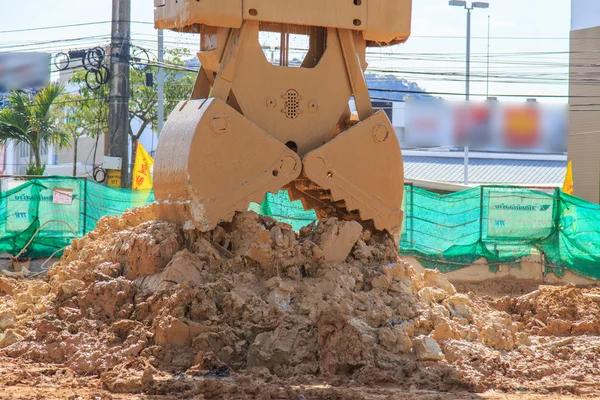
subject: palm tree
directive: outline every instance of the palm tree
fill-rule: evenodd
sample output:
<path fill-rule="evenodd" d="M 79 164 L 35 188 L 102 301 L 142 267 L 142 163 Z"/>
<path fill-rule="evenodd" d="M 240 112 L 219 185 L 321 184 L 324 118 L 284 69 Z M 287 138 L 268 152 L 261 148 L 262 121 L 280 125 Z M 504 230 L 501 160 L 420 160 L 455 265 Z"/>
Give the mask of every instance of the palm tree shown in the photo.
<path fill-rule="evenodd" d="M 13 90 L 5 99 L 9 102 L 7 106 L 0 110 L 0 144 L 4 145 L 11 140 L 17 143 L 28 145 L 31 149 L 34 159 L 36 170 L 43 171 L 40 153 L 42 147 L 51 144 L 61 147 L 69 145 L 69 135 L 59 128 L 58 119 L 52 111 L 53 104 L 63 91 L 63 86 L 51 83 L 32 97 L 27 93 Z"/>

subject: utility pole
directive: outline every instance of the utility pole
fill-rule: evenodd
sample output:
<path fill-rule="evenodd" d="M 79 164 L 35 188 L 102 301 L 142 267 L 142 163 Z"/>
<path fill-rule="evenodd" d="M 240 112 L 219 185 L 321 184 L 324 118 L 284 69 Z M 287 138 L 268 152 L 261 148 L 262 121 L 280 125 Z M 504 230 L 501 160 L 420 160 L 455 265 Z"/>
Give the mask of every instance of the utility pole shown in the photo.
<path fill-rule="evenodd" d="M 164 123 L 164 68 L 162 67 L 164 60 L 164 37 L 163 30 L 158 30 L 158 58 L 159 66 L 157 78 L 158 92 L 158 123 L 157 136 L 160 137 Z"/>
<path fill-rule="evenodd" d="M 111 70 L 109 104 L 109 127 L 105 145 L 105 164 L 107 171 L 108 185 L 113 186 L 119 186 L 125 188 L 131 187 L 131 180 L 129 170 L 129 153 L 128 149 L 129 127 L 130 68 L 129 64 L 130 42 L 130 30 L 131 0 L 113 0 L 110 57 Z M 120 170 L 117 162 L 115 158 L 120 158 Z"/>

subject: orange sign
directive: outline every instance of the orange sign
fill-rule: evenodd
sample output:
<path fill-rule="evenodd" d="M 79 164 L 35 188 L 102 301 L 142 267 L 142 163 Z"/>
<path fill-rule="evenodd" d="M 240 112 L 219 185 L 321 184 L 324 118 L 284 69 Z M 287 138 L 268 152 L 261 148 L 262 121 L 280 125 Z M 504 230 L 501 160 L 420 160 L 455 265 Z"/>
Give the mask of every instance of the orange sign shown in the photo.
<path fill-rule="evenodd" d="M 505 117 L 504 140 L 507 146 L 514 148 L 533 148 L 538 146 L 540 141 L 540 116 L 538 108 L 510 107 L 505 110 Z"/>

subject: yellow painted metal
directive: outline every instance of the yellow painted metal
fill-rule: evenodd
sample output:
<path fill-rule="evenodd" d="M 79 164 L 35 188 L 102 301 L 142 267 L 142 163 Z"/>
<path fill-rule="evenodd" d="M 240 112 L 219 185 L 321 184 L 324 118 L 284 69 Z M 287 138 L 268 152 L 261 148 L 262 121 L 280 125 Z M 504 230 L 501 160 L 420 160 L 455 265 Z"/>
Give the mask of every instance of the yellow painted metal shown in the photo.
<path fill-rule="evenodd" d="M 326 144 L 306 155 L 303 160 L 304 172 L 309 179 L 323 189 L 330 191 L 332 201 L 345 201 L 345 208 L 349 211 L 358 211 L 362 220 L 373 220 L 377 228 L 394 233 L 401 224 L 403 215 L 401 210 L 403 191 L 403 187 L 398 187 L 398 182 L 404 182 L 403 164 L 399 144 L 393 128 L 384 112 L 379 112 L 349 129 Z"/>
<path fill-rule="evenodd" d="M 233 80 L 232 91 L 240 106 L 242 113 L 259 126 L 284 143 L 295 142 L 301 156 L 328 141 L 352 95 L 352 91 L 345 70 L 345 64 L 336 30 L 330 28 L 326 35 L 327 46 L 318 64 L 313 68 L 288 68 L 276 66 L 267 61 L 258 41 L 259 26 L 257 22 L 246 22 L 252 39 L 248 40 L 238 55 L 239 64 L 244 67 L 237 68 Z M 290 99 L 290 94 L 296 98 Z"/>
<path fill-rule="evenodd" d="M 232 28 L 239 28 L 242 23 L 242 0 L 204 0 L 200 1 L 192 0 L 155 0 L 155 10 L 154 15 L 156 29 L 167 29 L 186 32 L 200 33 L 200 27 L 203 25 Z"/>
<path fill-rule="evenodd" d="M 191 200 L 203 208 L 200 218 L 208 221 L 208 229 L 214 228 L 219 221 L 231 219 L 236 211 L 246 210 L 251 202 L 261 202 L 267 192 L 275 192 L 298 177 L 301 172 L 301 161 L 298 155 L 263 131 L 220 99 L 212 98 L 205 100 L 192 100 L 181 103 L 171 115 L 164 127 L 156 154 L 154 175 L 155 197 L 162 200 Z"/>
<path fill-rule="evenodd" d="M 361 63 L 361 54 L 359 51 L 360 45 L 363 41 L 360 34 L 349 30 L 338 30 L 338 33 L 352 94 L 354 95 L 354 100 L 359 118 L 362 120 L 370 117 L 373 113 L 371 102 L 363 72 L 363 69 L 366 69 L 366 62 Z M 364 55 L 364 46 L 362 49 Z"/>
<path fill-rule="evenodd" d="M 332 210 L 343 217 L 372 220 L 377 229 L 397 233 L 402 220 L 403 172 L 401 153 L 394 130 L 384 112 L 374 114 L 364 76 L 366 48 L 374 44 L 386 45 L 406 40 L 410 30 L 411 0 L 201 0 L 155 0 L 156 27 L 184 31 L 198 32 L 201 36 L 198 56 L 202 66 L 190 100 L 180 104 L 169 117 L 160 138 L 154 173 L 156 198 L 160 200 L 191 200 L 193 214 L 210 229 L 223 220 L 230 220 L 236 211 L 245 211 L 250 202 L 260 202 L 267 192 L 276 192 L 285 186 L 293 199 L 300 199 L 306 207 L 315 208 L 320 217 Z M 258 40 L 260 31 L 280 32 L 281 38 L 280 65 L 274 65 L 267 60 Z M 288 67 L 289 34 L 308 35 L 309 49 L 300 67 Z M 353 96 L 358 113 L 357 119 L 352 121 L 349 104 Z"/>
<path fill-rule="evenodd" d="M 358 29 L 367 23 L 367 5 L 356 6 L 353 0 L 290 0 L 284 1 L 262 0 L 244 0 L 243 19 L 251 20 L 290 24 L 329 27 L 348 29 Z M 357 25 L 359 20 L 362 25 Z"/>
<path fill-rule="evenodd" d="M 178 31 L 199 33 L 201 24 L 219 27 L 240 28 L 243 20 L 251 20 L 281 24 L 327 27 L 359 31 L 363 32 L 366 41 L 373 46 L 389 45 L 406 41 L 410 35 L 412 6 L 412 0 L 200 0 L 155 0 L 155 26 L 159 29 L 169 29 Z"/>

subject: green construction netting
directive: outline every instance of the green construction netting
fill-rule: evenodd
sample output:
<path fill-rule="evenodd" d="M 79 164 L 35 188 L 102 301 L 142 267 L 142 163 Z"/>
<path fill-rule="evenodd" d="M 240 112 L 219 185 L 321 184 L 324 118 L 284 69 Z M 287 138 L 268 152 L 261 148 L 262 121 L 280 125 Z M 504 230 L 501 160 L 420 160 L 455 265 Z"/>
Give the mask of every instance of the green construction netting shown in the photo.
<path fill-rule="evenodd" d="M 484 257 L 491 268 L 507 263 L 516 263 L 525 256 L 541 254 L 547 270 L 560 274 L 568 270 L 585 277 L 600 278 L 600 206 L 563 193 L 558 189 L 552 194 L 520 188 L 499 186 L 483 186 L 452 194 L 440 195 L 405 184 L 404 206 L 405 216 L 400 244 L 401 253 L 414 256 L 427 266 L 446 271 L 462 268 Z M 26 257 L 47 257 L 68 245 L 73 238 L 80 237 L 91 231 L 102 216 L 119 214 L 128 209 L 154 202 L 152 191 L 133 191 L 108 187 L 88 180 L 64 177 L 24 181 L 10 181 L 10 190 L 0 195 L 0 252 L 16 255 L 27 245 Z M 291 202 L 285 191 L 275 194 L 268 194 L 262 204 L 253 204 L 250 209 L 290 224 L 297 230 L 315 220 L 314 211 L 305 211 L 300 202 Z"/>
<path fill-rule="evenodd" d="M 483 186 L 451 194 L 441 195 L 405 184 L 404 206 L 405 216 L 400 244 L 401 253 L 417 257 L 426 267 L 437 268 L 444 272 L 459 269 L 472 264 L 479 259 L 485 258 L 492 271 L 502 264 L 517 264 L 524 257 L 534 255 L 541 256 L 547 271 L 562 275 L 567 270 L 589 278 L 600 278 L 600 206 L 561 192 L 558 188 L 551 194 L 522 188 L 501 186 Z M 260 212 L 290 223 L 297 229 L 314 219 L 314 214 L 303 210 L 300 202 L 290 203 L 284 191 L 276 195 L 269 194 L 260 206 Z"/>
<path fill-rule="evenodd" d="M 26 247 L 23 257 L 47 257 L 69 245 L 72 239 L 81 237 L 93 229 L 100 218 L 106 215 L 121 215 L 125 210 L 153 202 L 154 198 L 152 191 L 134 191 L 109 187 L 83 179 L 64 177 L 50 178 L 7 182 L 12 189 L 0 194 L 0 253 L 18 254 Z"/>

